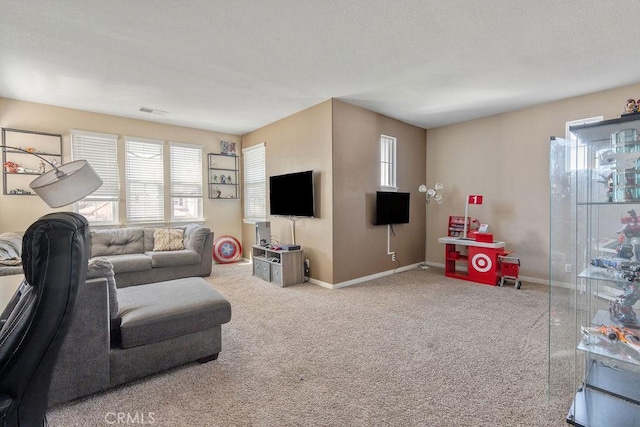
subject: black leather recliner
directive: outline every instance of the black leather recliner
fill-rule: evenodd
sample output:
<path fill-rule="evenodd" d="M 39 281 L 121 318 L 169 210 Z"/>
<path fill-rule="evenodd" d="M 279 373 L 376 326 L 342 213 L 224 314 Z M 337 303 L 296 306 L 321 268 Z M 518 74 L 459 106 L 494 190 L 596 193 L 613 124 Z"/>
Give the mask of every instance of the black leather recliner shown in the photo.
<path fill-rule="evenodd" d="M 85 282 L 90 244 L 89 224 L 80 214 L 62 212 L 45 215 L 29 227 L 24 236 L 22 255 L 25 278 L 0 317 L 0 426 L 38 426 L 46 424 L 47 397 L 53 368 L 62 342 L 67 332 L 81 284 Z"/>

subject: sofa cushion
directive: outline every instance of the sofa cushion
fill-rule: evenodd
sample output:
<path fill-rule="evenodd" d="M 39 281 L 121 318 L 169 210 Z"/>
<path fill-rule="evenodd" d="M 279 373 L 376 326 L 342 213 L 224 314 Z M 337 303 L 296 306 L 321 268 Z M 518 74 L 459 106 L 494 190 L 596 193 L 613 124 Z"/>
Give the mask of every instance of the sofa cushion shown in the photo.
<path fill-rule="evenodd" d="M 199 264 L 201 260 L 200 254 L 188 249 L 182 249 L 184 250 L 170 251 L 158 251 L 160 252 L 153 251 L 145 252 L 145 255 L 151 258 L 152 267 L 170 267 L 186 265 Z"/>
<path fill-rule="evenodd" d="M 186 278 L 123 288 L 118 291 L 121 324 L 120 328 L 121 338 L 121 347 L 128 348 L 148 344 L 172 338 L 207 329 L 228 322 L 231 317 L 231 308 L 229 302 L 208 283 L 200 278 Z"/>
<path fill-rule="evenodd" d="M 141 271 L 150 270 L 152 267 L 152 263 L 151 258 L 142 253 L 137 254 L 131 254 L 111 256 L 104 256 L 104 258 L 113 264 L 113 269 L 116 274 L 120 273 Z"/>
<path fill-rule="evenodd" d="M 143 232 L 142 228 L 135 227 L 133 228 L 109 229 L 91 231 L 91 257 L 102 256 L 130 254 L 142 254 L 144 251 L 144 245 Z M 119 271 L 115 269 L 116 273 Z"/>
<path fill-rule="evenodd" d="M 154 244 L 153 251 L 175 251 L 184 249 L 184 230 L 182 229 L 159 228 L 154 231 Z"/>
<path fill-rule="evenodd" d="M 147 251 L 153 251 L 154 249 L 155 242 L 154 241 L 154 234 L 157 229 L 158 228 L 145 228 L 143 229 L 144 239 L 144 250 Z M 186 226 L 174 226 L 176 227 L 172 227 L 172 229 L 180 229 L 184 230 Z"/>
<path fill-rule="evenodd" d="M 105 258 L 93 258 L 89 261 L 87 273 L 87 279 L 100 278 L 106 278 L 108 287 L 109 306 L 110 318 L 113 319 L 117 317 L 119 312 L 119 308 L 117 294 L 117 290 L 113 267 L 110 261 Z"/>

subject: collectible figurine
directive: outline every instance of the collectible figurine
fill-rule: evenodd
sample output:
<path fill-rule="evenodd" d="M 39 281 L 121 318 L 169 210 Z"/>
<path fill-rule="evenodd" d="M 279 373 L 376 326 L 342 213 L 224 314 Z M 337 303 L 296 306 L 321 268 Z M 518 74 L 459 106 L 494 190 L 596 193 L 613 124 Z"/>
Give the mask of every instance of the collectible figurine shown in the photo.
<path fill-rule="evenodd" d="M 636 326 L 638 323 L 636 314 L 633 309 L 633 305 L 640 299 L 640 287 L 635 282 L 637 276 L 634 274 L 634 283 L 629 283 L 624 290 L 624 293 L 620 295 L 609 303 L 609 311 L 611 318 L 613 321 L 626 326 Z"/>
<path fill-rule="evenodd" d="M 633 99 L 628 99 L 626 105 L 626 113 L 634 113 L 638 111 L 637 109 L 638 107 L 636 101 Z"/>
<path fill-rule="evenodd" d="M 624 327 L 620 327 L 616 325 L 606 325 L 602 324 L 597 327 L 587 327 L 589 328 L 582 327 L 583 334 L 588 335 L 600 334 L 608 339 L 612 341 L 618 341 L 624 344 L 630 345 L 635 351 L 640 351 L 640 336 L 636 330 Z"/>

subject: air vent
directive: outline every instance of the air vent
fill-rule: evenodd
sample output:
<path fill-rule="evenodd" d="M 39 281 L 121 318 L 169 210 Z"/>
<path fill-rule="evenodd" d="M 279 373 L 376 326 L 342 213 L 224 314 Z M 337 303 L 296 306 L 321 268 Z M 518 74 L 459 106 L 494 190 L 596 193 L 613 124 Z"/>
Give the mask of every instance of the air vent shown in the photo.
<path fill-rule="evenodd" d="M 140 107 L 139 110 L 141 112 L 159 115 L 164 115 L 168 113 L 167 111 L 160 110 L 147 107 Z"/>

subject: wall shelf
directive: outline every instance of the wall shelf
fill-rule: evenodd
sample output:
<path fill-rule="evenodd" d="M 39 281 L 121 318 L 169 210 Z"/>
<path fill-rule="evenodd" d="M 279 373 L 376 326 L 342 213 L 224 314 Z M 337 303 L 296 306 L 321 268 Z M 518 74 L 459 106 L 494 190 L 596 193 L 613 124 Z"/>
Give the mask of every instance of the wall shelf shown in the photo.
<path fill-rule="evenodd" d="M 235 155 L 228 155 L 213 153 L 208 153 L 208 195 L 209 199 L 239 199 L 239 158 Z"/>
<path fill-rule="evenodd" d="M 10 128 L 2 128 L 2 158 L 3 194 L 12 196 L 23 195 L 37 195 L 28 188 L 34 176 L 41 176 L 42 161 L 32 154 L 36 154 L 62 165 L 62 135 L 58 134 Z M 6 165 L 9 161 L 21 168 L 25 168 L 34 172 L 11 172 Z M 18 147 L 31 151 L 28 153 L 6 147 Z M 44 165 L 45 168 L 50 169 L 50 165 Z"/>

